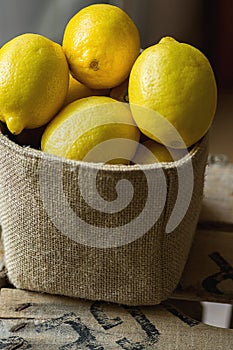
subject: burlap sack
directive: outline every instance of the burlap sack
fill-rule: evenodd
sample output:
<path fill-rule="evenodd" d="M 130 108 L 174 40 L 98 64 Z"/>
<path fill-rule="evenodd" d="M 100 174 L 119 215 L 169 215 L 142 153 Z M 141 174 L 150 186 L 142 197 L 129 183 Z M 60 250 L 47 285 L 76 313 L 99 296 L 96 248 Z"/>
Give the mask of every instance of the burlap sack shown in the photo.
<path fill-rule="evenodd" d="M 148 304 L 156 304 L 170 296 L 179 282 L 191 245 L 201 207 L 204 176 L 208 150 L 208 136 L 204 137 L 193 149 L 191 154 L 176 162 L 150 165 L 140 166 L 110 166 L 65 160 L 25 147 L 18 146 L 1 133 L 0 138 L 0 213 L 2 224 L 5 253 L 5 261 L 11 283 L 18 288 L 96 300 L 103 300 L 131 305 Z M 124 179 L 131 181 L 131 187 L 128 182 L 118 181 Z M 193 173 L 193 189 L 192 184 L 191 169 Z M 99 208 L 94 207 L 99 200 Z"/>

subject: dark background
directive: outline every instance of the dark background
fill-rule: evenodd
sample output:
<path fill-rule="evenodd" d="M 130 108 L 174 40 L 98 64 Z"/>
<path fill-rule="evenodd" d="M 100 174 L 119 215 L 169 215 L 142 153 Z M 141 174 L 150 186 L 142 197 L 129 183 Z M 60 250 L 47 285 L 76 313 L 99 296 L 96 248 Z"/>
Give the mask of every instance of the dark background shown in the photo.
<path fill-rule="evenodd" d="M 169 35 L 173 36 L 178 40 L 190 43 L 203 51 L 209 59 L 215 72 L 219 88 L 233 88 L 233 0 L 227 0 L 142 0 L 95 1 L 73 0 L 0 0 L 0 46 L 15 36 L 25 32 L 36 32 L 44 35 L 58 42 L 62 42 L 62 37 L 65 26 L 69 19 L 79 10 L 83 7 L 93 3 L 103 2 L 110 3 L 122 7 L 135 21 L 140 31 L 142 46 L 144 48 L 157 42 L 162 36 Z"/>

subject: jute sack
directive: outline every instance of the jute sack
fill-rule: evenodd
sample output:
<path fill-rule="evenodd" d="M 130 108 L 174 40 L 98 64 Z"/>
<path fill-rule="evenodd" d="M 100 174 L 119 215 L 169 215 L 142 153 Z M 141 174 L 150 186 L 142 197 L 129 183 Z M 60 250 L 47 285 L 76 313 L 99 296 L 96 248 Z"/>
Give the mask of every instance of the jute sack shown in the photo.
<path fill-rule="evenodd" d="M 1 132 L 0 137 L 0 213 L 5 253 L 5 261 L 10 281 L 17 288 L 83 298 L 93 300 L 102 300 L 131 305 L 156 304 L 169 297 L 177 286 L 187 259 L 201 208 L 203 191 L 204 175 L 208 151 L 208 135 L 195 145 L 190 154 L 175 162 L 138 166 L 103 165 L 62 159 L 30 148 L 17 145 Z"/>

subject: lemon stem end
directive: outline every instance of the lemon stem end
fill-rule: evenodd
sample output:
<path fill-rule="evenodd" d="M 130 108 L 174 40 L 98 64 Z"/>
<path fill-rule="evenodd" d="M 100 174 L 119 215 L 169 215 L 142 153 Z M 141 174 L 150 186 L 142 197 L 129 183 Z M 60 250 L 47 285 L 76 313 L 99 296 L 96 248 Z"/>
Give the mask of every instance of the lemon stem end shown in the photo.
<path fill-rule="evenodd" d="M 9 117 L 6 122 L 7 126 L 9 130 L 12 134 L 17 135 L 21 133 L 23 131 L 24 127 L 22 124 L 22 122 L 18 119 L 11 117 Z"/>

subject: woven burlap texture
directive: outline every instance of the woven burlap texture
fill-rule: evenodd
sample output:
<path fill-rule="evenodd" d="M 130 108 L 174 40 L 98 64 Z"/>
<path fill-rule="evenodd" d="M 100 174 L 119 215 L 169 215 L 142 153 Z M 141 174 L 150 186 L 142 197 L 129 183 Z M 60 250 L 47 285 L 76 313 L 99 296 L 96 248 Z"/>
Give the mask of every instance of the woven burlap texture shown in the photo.
<path fill-rule="evenodd" d="M 197 224 L 202 202 L 204 176 L 208 150 L 208 136 L 206 136 L 195 146 L 190 155 L 174 163 L 163 164 L 163 171 L 166 181 L 167 192 L 165 205 L 159 218 L 147 232 L 130 240 L 135 234 L 129 230 L 127 225 L 145 209 L 148 193 L 146 175 L 157 177 L 159 169 L 158 164 L 147 166 L 141 169 L 137 166 L 103 166 L 66 160 L 39 151 L 17 145 L 0 133 L 0 214 L 2 224 L 6 266 L 10 282 L 17 288 L 96 300 L 102 300 L 131 305 L 156 304 L 169 297 L 177 286 L 187 259 Z M 91 200 L 93 194 L 89 192 L 90 180 L 98 168 L 97 189 L 102 198 L 109 203 L 117 198 L 116 185 L 120 179 L 128 179 L 132 184 L 134 192 L 130 202 L 126 207 L 116 213 L 106 212 L 92 208 L 84 199 L 80 190 L 80 184 Z M 191 158 L 194 176 L 194 186 L 191 202 L 181 223 L 170 233 L 166 233 L 166 226 L 176 201 L 179 186 L 186 185 L 178 183 L 177 168 L 185 167 Z M 96 227 L 113 232 L 119 226 L 126 227 L 121 244 L 113 246 L 101 246 L 98 236 L 93 236 Z M 65 208 L 61 210 L 61 204 L 64 199 L 64 194 L 72 213 L 87 223 L 90 230 L 84 233 L 75 220 L 69 219 L 70 211 Z M 144 220 L 137 229 L 142 231 L 147 223 L 144 214 Z M 147 208 L 149 218 L 155 212 L 155 208 Z M 160 196 L 157 190 L 154 196 Z M 187 183 L 191 180 L 186 178 Z"/>

